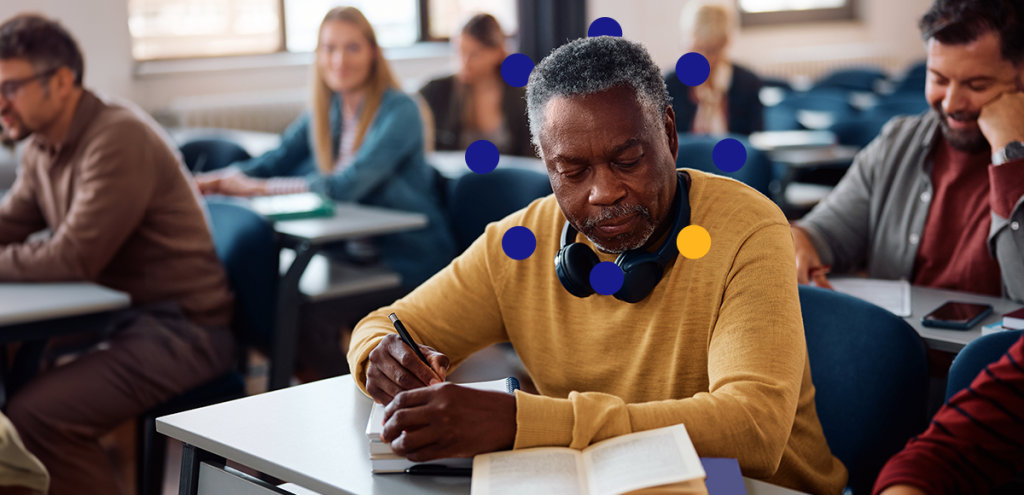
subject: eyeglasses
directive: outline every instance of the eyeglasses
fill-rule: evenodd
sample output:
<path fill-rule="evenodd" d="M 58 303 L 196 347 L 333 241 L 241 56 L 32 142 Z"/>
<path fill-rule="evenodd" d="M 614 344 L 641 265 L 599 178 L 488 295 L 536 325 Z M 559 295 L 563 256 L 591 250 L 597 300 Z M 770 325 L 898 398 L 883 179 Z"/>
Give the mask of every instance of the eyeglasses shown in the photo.
<path fill-rule="evenodd" d="M 21 88 L 25 85 L 33 81 L 46 79 L 53 75 L 60 67 L 55 67 L 40 73 L 24 78 L 6 81 L 0 84 L 0 96 L 7 100 L 13 100 Z"/>

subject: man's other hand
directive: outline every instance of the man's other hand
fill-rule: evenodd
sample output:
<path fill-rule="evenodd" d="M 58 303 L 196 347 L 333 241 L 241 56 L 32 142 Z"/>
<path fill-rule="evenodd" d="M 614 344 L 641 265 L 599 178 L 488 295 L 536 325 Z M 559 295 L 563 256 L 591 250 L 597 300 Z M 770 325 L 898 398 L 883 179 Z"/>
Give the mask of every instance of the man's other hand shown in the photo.
<path fill-rule="evenodd" d="M 798 283 L 806 285 L 813 281 L 816 286 L 832 290 L 833 288 L 826 277 L 827 270 L 822 265 L 819 255 L 805 230 L 800 227 L 793 225 L 791 228 L 794 240 L 796 257 L 796 266 L 798 279 Z"/>
<path fill-rule="evenodd" d="M 514 395 L 500 392 L 478 390 L 449 383 L 443 383 L 434 386 L 407 391 L 397 395 L 385 409 L 385 425 L 381 436 L 382 441 L 389 442 L 394 453 L 415 462 L 423 462 L 441 458 L 464 457 L 513 448 L 517 429 L 516 422 L 516 400 Z"/>

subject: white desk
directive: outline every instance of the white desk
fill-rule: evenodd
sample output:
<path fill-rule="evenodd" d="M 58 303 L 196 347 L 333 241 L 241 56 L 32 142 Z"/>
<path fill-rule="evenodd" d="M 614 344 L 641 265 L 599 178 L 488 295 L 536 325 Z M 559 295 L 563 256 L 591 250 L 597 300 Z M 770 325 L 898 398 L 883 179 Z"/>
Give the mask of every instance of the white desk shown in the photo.
<path fill-rule="evenodd" d="M 944 290 L 912 286 L 911 291 L 911 316 L 904 318 L 926 342 L 929 348 L 939 350 L 956 353 L 969 343 L 981 336 L 981 327 L 988 324 L 1001 320 L 1003 314 L 1021 308 L 1021 305 L 1006 299 L 955 291 Z M 986 304 L 993 305 L 993 313 L 977 326 L 967 331 L 943 329 L 923 326 L 920 319 L 925 315 L 936 309 L 947 301 L 955 301 Z"/>
<path fill-rule="evenodd" d="M 5 376 L 7 369 L 0 369 L 0 408 L 6 404 L 7 399 L 38 372 L 40 360 L 50 337 L 99 328 L 107 322 L 111 311 L 128 307 L 131 301 L 127 294 L 90 283 L 0 283 L 0 344 L 22 342 L 10 370 L 10 377 Z"/>
<path fill-rule="evenodd" d="M 124 308 L 130 306 L 130 298 L 127 294 L 90 283 L 0 283 L 0 335 L 4 327 L 35 322 L 104 312 Z"/>
<path fill-rule="evenodd" d="M 281 247 L 294 251 L 294 255 L 284 251 L 281 258 L 291 260 L 279 283 L 278 294 L 276 338 L 270 362 L 269 390 L 276 390 L 288 386 L 293 371 L 296 342 L 299 325 L 299 309 L 306 300 L 319 300 L 351 293 L 361 287 L 383 288 L 395 282 L 395 274 L 376 272 L 365 274 L 368 278 L 360 283 L 338 285 L 331 282 L 339 277 L 326 272 L 328 264 L 322 257 L 313 258 L 319 251 L 331 243 L 425 228 L 428 223 L 427 215 L 420 213 L 394 210 L 351 203 L 337 203 L 333 217 L 278 221 L 273 226 L 279 237 Z M 310 276 L 304 275 L 309 266 L 322 272 Z"/>
<path fill-rule="evenodd" d="M 439 151 L 426 154 L 426 161 L 436 169 L 444 176 L 450 179 L 455 179 L 471 172 L 465 161 L 465 151 Z M 542 160 L 536 158 L 508 155 L 500 155 L 497 168 L 518 168 L 536 171 L 547 175 L 547 170 Z"/>
<path fill-rule="evenodd" d="M 226 487 L 239 487 L 234 493 L 285 493 L 331 495 L 407 494 L 412 495 L 469 494 L 470 478 L 415 476 L 400 474 L 372 475 L 365 431 L 371 400 L 360 392 L 349 375 L 338 377 L 168 416 L 157 419 L 157 431 L 186 443 L 182 467 L 182 495 L 228 494 Z M 222 470 L 223 459 L 231 460 L 293 484 L 285 487 L 288 491 L 251 484 L 244 477 Z M 752 480 L 746 480 L 749 495 L 795 495 L 799 493 Z"/>
<path fill-rule="evenodd" d="M 344 240 L 369 237 L 403 231 L 420 229 L 427 226 L 428 220 L 426 214 L 387 209 L 351 203 L 336 203 L 334 217 L 291 220 L 275 222 L 274 229 L 280 234 L 307 241 L 316 246 Z"/>

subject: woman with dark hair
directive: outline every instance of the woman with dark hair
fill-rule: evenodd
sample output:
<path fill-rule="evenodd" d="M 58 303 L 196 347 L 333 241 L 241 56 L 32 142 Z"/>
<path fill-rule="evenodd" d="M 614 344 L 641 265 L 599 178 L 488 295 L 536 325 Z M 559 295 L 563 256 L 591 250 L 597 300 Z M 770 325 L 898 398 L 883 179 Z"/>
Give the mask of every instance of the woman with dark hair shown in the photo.
<path fill-rule="evenodd" d="M 535 152 L 531 144 L 526 115 L 525 88 L 511 87 L 502 80 L 499 67 L 508 54 L 505 48 L 505 35 L 496 19 L 488 14 L 478 14 L 468 21 L 454 40 L 459 56 L 459 71 L 454 75 L 430 81 L 420 91 L 432 111 L 435 121 L 435 150 L 463 150 L 477 140 L 487 140 L 495 144 L 500 153 L 534 157 Z"/>

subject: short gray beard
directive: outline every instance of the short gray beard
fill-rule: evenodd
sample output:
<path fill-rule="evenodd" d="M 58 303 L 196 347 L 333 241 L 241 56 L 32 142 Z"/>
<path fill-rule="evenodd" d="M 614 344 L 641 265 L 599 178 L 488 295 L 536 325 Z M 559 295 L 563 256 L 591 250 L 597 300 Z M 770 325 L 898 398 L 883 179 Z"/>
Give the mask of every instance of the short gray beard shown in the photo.
<path fill-rule="evenodd" d="M 581 223 L 582 232 L 597 248 L 603 252 L 614 254 L 620 254 L 624 252 L 641 248 L 649 241 L 655 230 L 655 226 L 651 219 L 650 211 L 642 205 L 635 204 L 633 205 L 620 205 L 603 208 L 600 215 L 588 219 Z M 636 212 L 647 221 L 639 238 L 633 243 L 614 248 L 604 245 L 589 235 L 586 234 L 596 228 L 598 223 L 627 216 Z M 615 236 L 616 239 L 622 239 L 632 234 L 632 231 Z"/>

